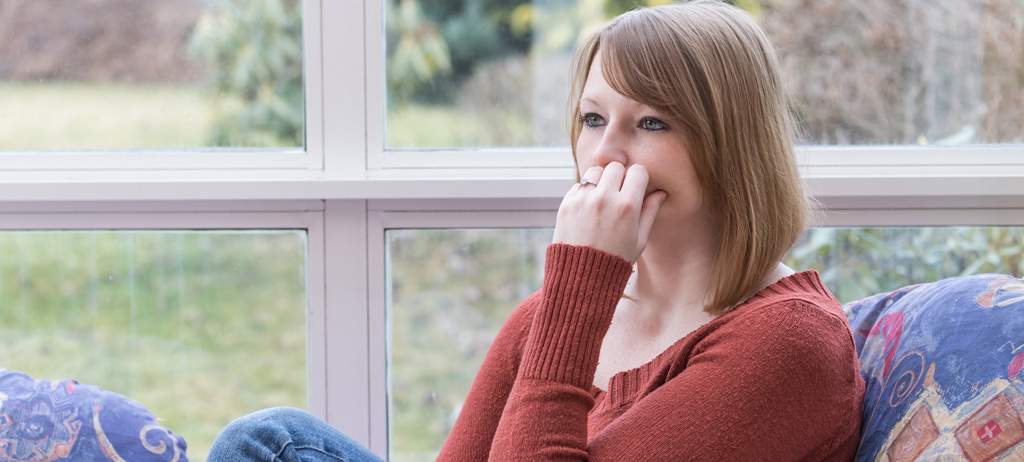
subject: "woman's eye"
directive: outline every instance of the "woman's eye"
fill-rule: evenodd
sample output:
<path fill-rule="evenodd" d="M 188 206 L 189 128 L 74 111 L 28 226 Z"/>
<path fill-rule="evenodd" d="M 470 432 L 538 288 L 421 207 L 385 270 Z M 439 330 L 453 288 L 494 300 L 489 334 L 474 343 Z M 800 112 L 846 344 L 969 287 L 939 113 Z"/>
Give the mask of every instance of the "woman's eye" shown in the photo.
<path fill-rule="evenodd" d="M 585 126 L 590 127 L 600 126 L 602 120 L 601 116 L 591 112 L 592 113 L 587 113 L 581 116 L 581 120 Z"/>
<path fill-rule="evenodd" d="M 640 124 L 640 128 L 653 131 L 658 131 L 666 129 L 666 125 L 662 122 L 656 119 L 648 117 L 646 117 L 641 120 Z"/>
<path fill-rule="evenodd" d="M 666 130 L 668 128 L 664 123 L 657 119 L 649 117 L 644 117 L 639 123 L 638 127 L 645 130 L 656 131 Z M 582 115 L 580 118 L 581 122 L 587 127 L 592 128 L 604 125 L 604 119 L 596 113 L 591 112 Z"/>

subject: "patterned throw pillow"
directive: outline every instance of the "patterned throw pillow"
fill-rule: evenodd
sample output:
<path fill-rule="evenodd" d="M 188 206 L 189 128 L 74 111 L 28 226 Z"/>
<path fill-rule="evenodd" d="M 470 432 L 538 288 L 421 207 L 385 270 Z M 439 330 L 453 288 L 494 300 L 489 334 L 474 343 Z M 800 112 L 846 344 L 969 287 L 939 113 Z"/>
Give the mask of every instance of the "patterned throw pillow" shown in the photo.
<path fill-rule="evenodd" d="M 25 374 L 0 369 L 0 462 L 102 461 L 107 462 L 187 462 L 185 440 L 158 424 L 153 415 L 140 404 L 117 394 L 71 380 L 54 381 L 36 380 Z"/>
<path fill-rule="evenodd" d="M 919 460 L 1024 461 L 1024 285 L 1024 281 L 1009 276 L 986 274 L 954 278 L 906 287 L 846 304 L 844 308 L 855 338 L 866 388 L 863 416 L 863 435 L 857 461 L 875 460 L 897 462 Z"/>

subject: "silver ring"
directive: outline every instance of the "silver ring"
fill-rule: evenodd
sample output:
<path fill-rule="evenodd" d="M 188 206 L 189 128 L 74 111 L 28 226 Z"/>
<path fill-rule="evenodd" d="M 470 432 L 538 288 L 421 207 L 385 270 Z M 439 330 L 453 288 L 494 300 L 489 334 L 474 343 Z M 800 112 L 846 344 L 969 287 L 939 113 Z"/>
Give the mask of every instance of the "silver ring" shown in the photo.
<path fill-rule="evenodd" d="M 579 186 L 581 188 L 587 185 L 594 185 L 596 186 L 597 184 L 588 179 L 584 178 L 580 180 Z"/>

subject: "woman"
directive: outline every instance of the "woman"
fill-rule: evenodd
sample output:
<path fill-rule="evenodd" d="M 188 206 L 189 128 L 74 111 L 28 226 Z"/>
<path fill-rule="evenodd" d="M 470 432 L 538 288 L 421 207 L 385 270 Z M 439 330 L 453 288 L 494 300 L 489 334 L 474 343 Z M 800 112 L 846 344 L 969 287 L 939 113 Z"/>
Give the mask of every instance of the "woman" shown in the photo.
<path fill-rule="evenodd" d="M 864 388 L 851 335 L 839 305 L 813 270 L 796 273 L 779 262 L 804 229 L 807 205 L 793 159 L 793 132 L 772 47 L 761 29 L 742 10 L 714 1 L 700 0 L 684 4 L 635 10 L 622 15 L 591 36 L 578 51 L 573 68 L 571 145 L 580 181 L 566 194 L 559 209 L 552 244 L 547 247 L 543 288 L 523 301 L 507 320 L 489 350 L 438 461 L 521 460 L 537 461 L 852 460 L 857 450 Z M 274 409 L 240 418 L 221 434 L 211 454 L 211 460 L 379 460 L 346 437 L 301 411 Z"/>

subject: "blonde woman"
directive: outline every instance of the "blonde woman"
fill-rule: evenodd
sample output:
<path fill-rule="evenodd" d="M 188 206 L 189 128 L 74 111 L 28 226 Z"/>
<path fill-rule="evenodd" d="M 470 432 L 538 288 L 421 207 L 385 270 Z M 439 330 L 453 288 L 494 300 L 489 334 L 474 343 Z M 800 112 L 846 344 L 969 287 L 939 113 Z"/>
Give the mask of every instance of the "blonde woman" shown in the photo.
<path fill-rule="evenodd" d="M 864 388 L 852 337 L 838 303 L 813 270 L 796 273 L 779 261 L 805 228 L 807 204 L 796 169 L 793 151 L 794 131 L 781 85 L 775 54 L 765 34 L 747 14 L 723 2 L 701 0 L 625 13 L 589 37 L 575 57 L 570 105 L 572 150 L 579 180 L 566 194 L 558 211 L 552 244 L 547 249 L 542 288 L 522 302 L 508 318 L 490 348 L 438 461 L 789 461 L 852 461 L 858 446 Z M 302 411 L 274 408 L 238 419 L 221 434 L 211 454 L 211 460 L 379 460 L 362 447 Z"/>

